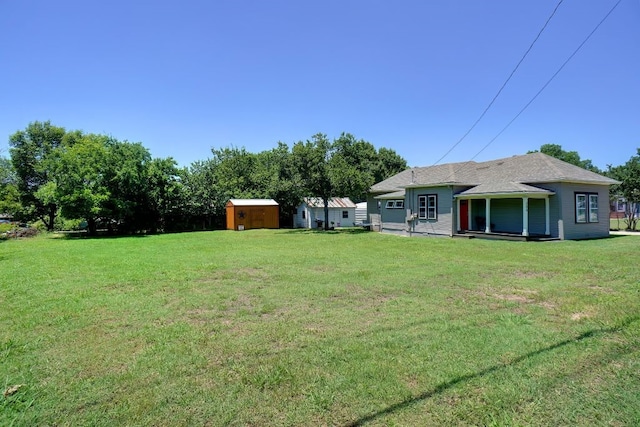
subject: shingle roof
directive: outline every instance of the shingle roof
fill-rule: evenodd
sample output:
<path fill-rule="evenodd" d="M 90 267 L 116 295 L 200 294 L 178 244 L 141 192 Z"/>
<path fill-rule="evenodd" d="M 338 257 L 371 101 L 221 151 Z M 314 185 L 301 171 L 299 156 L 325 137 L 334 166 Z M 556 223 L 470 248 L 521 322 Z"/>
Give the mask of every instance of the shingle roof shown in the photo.
<path fill-rule="evenodd" d="M 537 187 L 519 183 L 509 182 L 494 182 L 490 183 L 485 183 L 478 185 L 460 193 L 462 195 L 467 195 L 467 196 L 483 194 L 505 194 L 516 193 L 520 194 L 524 193 L 529 194 L 554 194 L 554 192 Z"/>
<path fill-rule="evenodd" d="M 387 193 L 410 187 L 436 186 L 449 184 L 466 186 L 495 185 L 500 183 L 529 184 L 548 182 L 576 182 L 603 185 L 609 185 L 619 183 L 614 180 L 557 159 L 542 153 L 532 153 L 484 162 L 472 162 L 452 163 L 426 167 L 415 168 L 403 171 L 371 187 L 370 192 L 375 193 Z"/>
<path fill-rule="evenodd" d="M 386 193 L 375 197 L 375 199 L 403 199 L 405 196 L 405 190 L 400 190 L 390 193 Z"/>
<path fill-rule="evenodd" d="M 329 208 L 355 208 L 356 206 L 348 197 L 342 198 L 335 197 L 328 200 Z M 320 198 L 305 198 L 304 201 L 309 207 L 318 208 L 324 208 L 324 201 Z"/>

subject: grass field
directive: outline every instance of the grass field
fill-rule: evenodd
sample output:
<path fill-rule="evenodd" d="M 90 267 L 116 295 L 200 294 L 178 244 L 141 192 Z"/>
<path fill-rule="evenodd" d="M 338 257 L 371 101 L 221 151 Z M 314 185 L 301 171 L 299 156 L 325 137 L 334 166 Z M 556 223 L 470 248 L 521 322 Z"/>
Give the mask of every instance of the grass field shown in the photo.
<path fill-rule="evenodd" d="M 73 239 L 46 237 L 0 242 L 0 388 L 0 425 L 114 426 L 265 425 L 549 425 L 640 426 L 640 239 L 633 236 L 588 241 L 537 243 L 447 239 L 410 239 L 373 233 L 261 230 L 241 232 L 225 231 L 123 238 Z"/>
<path fill-rule="evenodd" d="M 613 230 L 625 230 L 627 229 L 627 225 L 624 219 L 620 218 L 621 219 L 610 219 L 610 229 Z M 635 229 L 636 231 L 640 231 L 640 223 L 639 221 L 636 225 Z"/>

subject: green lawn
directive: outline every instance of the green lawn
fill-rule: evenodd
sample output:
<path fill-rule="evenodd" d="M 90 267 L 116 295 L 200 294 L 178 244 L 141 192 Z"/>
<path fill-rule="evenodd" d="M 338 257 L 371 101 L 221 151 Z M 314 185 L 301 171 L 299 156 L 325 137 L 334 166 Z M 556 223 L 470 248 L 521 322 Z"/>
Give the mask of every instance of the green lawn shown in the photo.
<path fill-rule="evenodd" d="M 588 241 L 537 243 L 415 238 L 410 239 L 374 233 L 261 230 L 241 232 L 226 231 L 137 237 L 93 239 L 40 238 L 0 242 L 0 389 L 0 425 L 114 426 L 265 425 L 571 425 L 640 425 L 640 239 L 633 236 Z"/>
<path fill-rule="evenodd" d="M 610 230 L 625 230 L 627 229 L 627 225 L 623 217 L 619 219 L 610 219 Z M 640 231 L 640 223 L 639 221 L 636 225 L 635 229 L 636 231 Z"/>

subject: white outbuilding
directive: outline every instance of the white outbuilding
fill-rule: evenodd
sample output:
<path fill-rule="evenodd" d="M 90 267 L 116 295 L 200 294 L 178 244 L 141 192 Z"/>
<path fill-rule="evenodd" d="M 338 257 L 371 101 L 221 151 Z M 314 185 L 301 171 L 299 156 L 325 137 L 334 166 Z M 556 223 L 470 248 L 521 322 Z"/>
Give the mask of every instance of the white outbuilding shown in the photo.
<path fill-rule="evenodd" d="M 305 198 L 295 211 L 294 224 L 294 228 L 319 228 L 324 227 L 324 204 L 322 198 Z M 350 227 L 354 226 L 355 222 L 356 205 L 348 198 L 339 198 L 335 197 L 330 199 L 328 204 L 329 214 L 328 218 L 330 227 Z"/>

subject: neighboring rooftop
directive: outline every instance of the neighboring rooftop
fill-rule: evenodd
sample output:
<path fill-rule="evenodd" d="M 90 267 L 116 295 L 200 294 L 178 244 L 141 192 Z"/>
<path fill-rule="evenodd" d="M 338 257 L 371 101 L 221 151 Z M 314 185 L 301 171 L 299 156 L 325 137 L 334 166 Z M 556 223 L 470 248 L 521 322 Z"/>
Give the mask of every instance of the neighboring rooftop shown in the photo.
<path fill-rule="evenodd" d="M 348 197 L 342 198 L 334 197 L 329 200 L 328 205 L 329 208 L 354 208 L 357 206 Z M 324 203 L 322 199 L 317 197 L 315 198 L 305 198 L 304 201 L 309 207 L 318 208 L 324 208 Z"/>

